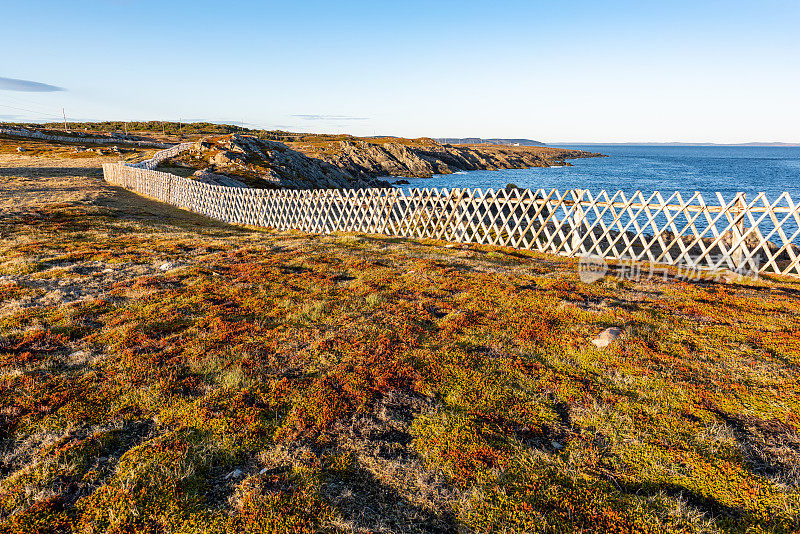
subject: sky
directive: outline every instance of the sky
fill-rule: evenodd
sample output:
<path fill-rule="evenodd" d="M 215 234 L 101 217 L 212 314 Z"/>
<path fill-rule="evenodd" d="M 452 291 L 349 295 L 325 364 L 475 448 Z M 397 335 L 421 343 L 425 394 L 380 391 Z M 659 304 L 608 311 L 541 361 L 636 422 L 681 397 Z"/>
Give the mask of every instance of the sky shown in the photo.
<path fill-rule="evenodd" d="M 451 1 L 240 1 L 58 0 L 2 0 L 0 27 L 0 121 L 60 120 L 63 107 L 68 120 L 143 120 L 232 122 L 254 128 L 363 135 L 530 138 L 547 142 L 800 142 L 800 0 L 720 1 Z"/>

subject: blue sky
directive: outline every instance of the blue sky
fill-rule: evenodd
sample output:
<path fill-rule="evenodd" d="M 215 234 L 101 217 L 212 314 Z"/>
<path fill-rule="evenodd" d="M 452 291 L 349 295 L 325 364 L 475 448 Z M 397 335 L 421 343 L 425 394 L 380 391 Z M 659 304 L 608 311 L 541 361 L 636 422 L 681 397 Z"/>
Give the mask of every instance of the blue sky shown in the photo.
<path fill-rule="evenodd" d="M 62 106 L 73 120 L 178 120 L 243 121 L 253 127 L 363 135 L 525 137 L 552 142 L 699 141 L 722 142 L 776 141 L 800 142 L 800 1 L 564 1 L 308 1 L 256 2 L 111 0 L 69 1 L 3 1 L 0 37 L 0 120 L 58 119 Z M 52 85 L 64 91 L 23 91 L 7 79 L 32 81 Z"/>

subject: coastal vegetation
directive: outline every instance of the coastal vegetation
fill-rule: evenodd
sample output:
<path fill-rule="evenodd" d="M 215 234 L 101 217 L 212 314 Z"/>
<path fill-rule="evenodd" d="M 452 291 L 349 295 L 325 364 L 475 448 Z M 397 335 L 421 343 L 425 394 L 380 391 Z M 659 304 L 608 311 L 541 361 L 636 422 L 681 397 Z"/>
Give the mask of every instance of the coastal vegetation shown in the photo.
<path fill-rule="evenodd" d="M 250 130 L 239 125 L 202 122 L 190 122 L 186 123 L 166 121 L 104 121 L 102 122 L 67 122 L 67 129 L 74 130 L 95 132 L 138 133 L 146 135 L 162 134 L 173 135 L 183 134 L 190 135 L 194 134 L 207 135 L 215 134 L 220 135 L 245 132 Z M 45 124 L 28 124 L 29 127 L 43 127 L 55 130 L 63 130 L 64 123 L 47 123 Z"/>
<path fill-rule="evenodd" d="M 800 282 L 774 277 L 728 283 L 706 279 L 690 282 L 675 277 L 629 280 L 612 264 L 609 276 L 590 285 L 579 280 L 577 260 L 487 246 L 466 246 L 356 234 L 312 235 L 224 225 L 105 185 L 97 168 L 113 154 L 71 160 L 59 146 L 39 142 L 35 158 L 1 149 L 0 250 L 0 532 L 794 532 L 800 529 Z M 610 326 L 621 329 L 621 336 L 602 349 L 591 342 Z"/>

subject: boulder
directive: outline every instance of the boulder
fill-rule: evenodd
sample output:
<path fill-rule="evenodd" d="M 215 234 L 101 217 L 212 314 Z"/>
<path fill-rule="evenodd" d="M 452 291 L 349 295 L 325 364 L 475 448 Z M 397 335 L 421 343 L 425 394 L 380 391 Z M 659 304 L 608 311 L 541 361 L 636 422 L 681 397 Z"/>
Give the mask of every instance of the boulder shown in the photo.
<path fill-rule="evenodd" d="M 226 166 L 237 165 L 241 165 L 243 160 L 242 156 L 233 152 L 229 151 L 221 151 L 213 156 L 210 160 L 211 163 L 222 167 Z"/>
<path fill-rule="evenodd" d="M 595 346 L 601 349 L 606 347 L 621 336 L 622 332 L 621 328 L 615 327 L 611 327 L 604 330 L 599 334 L 597 338 L 592 341 Z"/>

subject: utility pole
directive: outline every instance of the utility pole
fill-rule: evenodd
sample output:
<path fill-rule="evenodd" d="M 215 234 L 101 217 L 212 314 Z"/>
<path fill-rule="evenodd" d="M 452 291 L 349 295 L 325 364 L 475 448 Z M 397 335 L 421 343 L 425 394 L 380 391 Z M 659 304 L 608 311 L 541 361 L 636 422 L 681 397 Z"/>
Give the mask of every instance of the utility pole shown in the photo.
<path fill-rule="evenodd" d="M 165 124 L 163 120 L 162 123 L 162 135 L 165 135 Z"/>
<path fill-rule="evenodd" d="M 127 136 L 128 133 L 127 128 L 127 122 L 124 122 L 124 127 L 125 135 Z"/>
<path fill-rule="evenodd" d="M 182 118 L 179 118 L 179 134 L 183 133 L 182 132 Z"/>
<path fill-rule="evenodd" d="M 65 111 L 64 107 L 62 107 L 62 114 L 64 122 L 64 127 L 66 133 L 67 131 L 67 124 L 66 120 Z"/>

